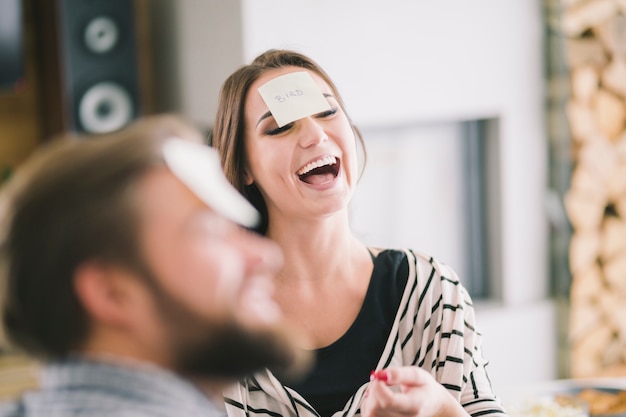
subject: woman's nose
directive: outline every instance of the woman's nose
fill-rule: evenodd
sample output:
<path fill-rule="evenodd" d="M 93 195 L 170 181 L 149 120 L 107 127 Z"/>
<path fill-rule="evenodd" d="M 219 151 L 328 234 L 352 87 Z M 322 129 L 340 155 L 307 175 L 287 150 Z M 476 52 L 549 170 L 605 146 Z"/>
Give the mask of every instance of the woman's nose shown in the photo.
<path fill-rule="evenodd" d="M 299 141 L 300 139 L 300 145 L 305 148 L 310 146 L 315 145 L 328 140 L 328 137 L 323 128 L 317 120 L 310 116 L 304 118 L 299 121 L 301 125 L 300 134 Z"/>

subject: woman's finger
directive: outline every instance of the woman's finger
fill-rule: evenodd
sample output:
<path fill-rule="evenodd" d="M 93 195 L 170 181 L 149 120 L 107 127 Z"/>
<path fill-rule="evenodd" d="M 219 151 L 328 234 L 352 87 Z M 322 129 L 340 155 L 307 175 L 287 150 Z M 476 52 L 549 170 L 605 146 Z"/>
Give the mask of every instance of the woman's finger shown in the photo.
<path fill-rule="evenodd" d="M 418 410 L 417 404 L 418 400 L 413 393 L 405 393 L 399 392 L 385 383 L 379 380 L 373 380 L 370 384 L 366 400 L 365 409 L 369 412 L 365 413 L 363 407 L 362 411 L 366 417 L 370 416 L 383 417 L 404 417 L 416 415 Z"/>
<path fill-rule="evenodd" d="M 403 367 L 399 367 L 387 368 L 384 373 L 386 377 L 386 381 L 389 385 L 420 386 L 430 383 L 433 379 L 431 374 L 416 366 L 407 366 Z"/>

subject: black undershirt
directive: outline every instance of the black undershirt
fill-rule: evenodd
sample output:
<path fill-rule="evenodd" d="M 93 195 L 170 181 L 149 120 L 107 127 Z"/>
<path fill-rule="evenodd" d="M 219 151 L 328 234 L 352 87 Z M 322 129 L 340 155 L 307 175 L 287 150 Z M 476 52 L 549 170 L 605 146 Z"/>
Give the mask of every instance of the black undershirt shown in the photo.
<path fill-rule="evenodd" d="M 366 295 L 359 314 L 347 332 L 331 345 L 316 350 L 316 363 L 312 371 L 304 381 L 287 385 L 299 392 L 318 412 L 323 417 L 327 417 L 342 409 L 357 389 L 369 380 L 370 372 L 375 369 L 386 343 L 405 288 L 408 275 L 408 262 L 403 251 L 386 250 L 373 257 L 374 267 Z"/>

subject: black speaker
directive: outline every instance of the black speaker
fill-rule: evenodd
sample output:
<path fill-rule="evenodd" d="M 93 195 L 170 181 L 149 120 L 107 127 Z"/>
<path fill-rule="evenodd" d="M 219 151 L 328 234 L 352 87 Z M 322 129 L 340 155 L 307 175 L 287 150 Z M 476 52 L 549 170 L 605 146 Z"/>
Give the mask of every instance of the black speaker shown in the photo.
<path fill-rule="evenodd" d="M 136 24 L 138 20 L 136 0 L 38 0 L 38 7 L 40 26 L 40 52 L 42 68 L 42 114 L 45 137 L 62 132 L 73 131 L 84 133 L 104 133 L 114 131 L 121 128 L 142 114 L 142 97 L 140 77 L 140 57 Z"/>
<path fill-rule="evenodd" d="M 20 0 L 0 0 L 0 93 L 14 89 L 19 81 L 24 75 L 24 67 L 23 63 L 25 53 L 23 45 L 23 33 L 22 4 Z"/>

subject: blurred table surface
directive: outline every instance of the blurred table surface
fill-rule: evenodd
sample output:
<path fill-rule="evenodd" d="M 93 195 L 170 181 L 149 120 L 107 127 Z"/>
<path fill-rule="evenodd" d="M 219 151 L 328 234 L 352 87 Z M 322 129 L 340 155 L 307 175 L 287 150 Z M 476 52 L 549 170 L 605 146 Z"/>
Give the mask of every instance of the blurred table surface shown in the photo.
<path fill-rule="evenodd" d="M 615 390 L 626 390 L 626 377 L 599 377 L 595 378 L 564 379 L 544 381 L 509 386 L 497 391 L 497 394 L 506 408 L 513 405 L 518 405 L 522 402 L 536 400 L 558 394 L 573 393 L 579 392 L 584 389 Z"/>
<path fill-rule="evenodd" d="M 579 391 L 586 388 L 622 390 L 626 390 L 626 376 L 607 376 L 605 377 L 569 379 L 561 379 L 520 384 L 500 388 L 496 387 L 496 392 L 504 405 L 517 404 L 521 401 L 530 400 L 556 394 Z M 24 356 L 0 354 L 0 401 L 13 398 L 25 391 L 37 388 L 41 364 Z"/>
<path fill-rule="evenodd" d="M 24 391 L 36 388 L 38 384 L 40 364 L 26 357 L 18 355 L 0 355 L 0 401 L 16 397 Z"/>

